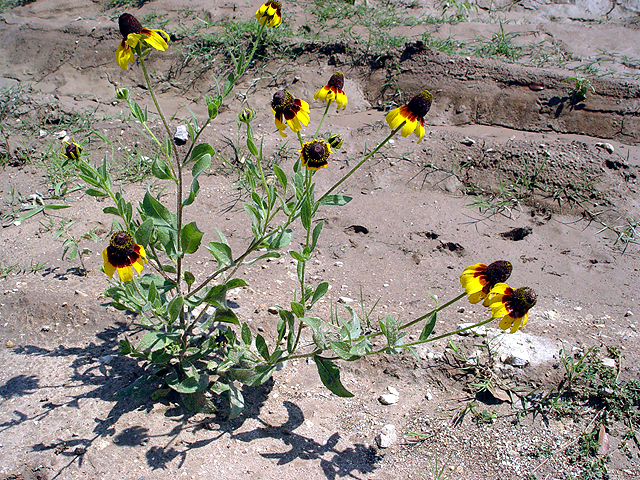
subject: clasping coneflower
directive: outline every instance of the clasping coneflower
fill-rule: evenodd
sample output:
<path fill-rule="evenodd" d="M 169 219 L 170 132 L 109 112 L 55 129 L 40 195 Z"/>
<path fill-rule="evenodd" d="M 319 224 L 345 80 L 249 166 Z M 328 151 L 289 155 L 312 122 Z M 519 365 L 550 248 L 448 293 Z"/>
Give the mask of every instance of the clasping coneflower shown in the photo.
<path fill-rule="evenodd" d="M 133 268 L 140 274 L 146 261 L 146 255 L 144 249 L 141 245 L 135 244 L 132 235 L 127 232 L 122 231 L 114 233 L 111 237 L 109 246 L 104 249 L 102 253 L 104 265 L 104 272 L 111 278 L 117 269 L 121 281 L 125 282 L 133 280 Z"/>
<path fill-rule="evenodd" d="M 275 124 L 283 138 L 287 136 L 284 131 L 288 125 L 293 132 L 298 132 L 302 129 L 302 125 L 307 126 L 309 122 L 309 106 L 307 102 L 299 99 L 294 99 L 292 95 L 286 90 L 279 90 L 274 95 L 271 104 L 273 112 L 275 116 Z"/>
<path fill-rule="evenodd" d="M 500 260 L 492 263 L 488 266 L 482 263 L 478 263 L 466 267 L 460 277 L 460 281 L 466 293 L 469 297 L 468 299 L 470 303 L 475 304 L 485 299 L 491 290 L 496 284 L 506 282 L 512 271 L 512 264 L 507 261 Z"/>
<path fill-rule="evenodd" d="M 493 318 L 502 318 L 499 323 L 499 327 L 506 332 L 508 329 L 511 334 L 522 328 L 527 323 L 529 310 L 536 304 L 537 296 L 535 292 L 529 287 L 525 287 L 514 289 L 503 283 L 499 283 L 493 287 L 482 305 L 491 309 Z"/>
<path fill-rule="evenodd" d="M 64 151 L 60 154 L 68 160 L 79 160 L 82 150 L 82 146 L 75 142 L 75 141 L 72 137 L 71 142 L 63 141 Z"/>
<path fill-rule="evenodd" d="M 116 59 L 118 64 L 123 70 L 127 70 L 130 64 L 135 61 L 134 51 L 139 45 L 144 46 L 150 46 L 160 51 L 164 51 L 168 49 L 167 41 L 169 38 L 168 34 L 162 30 L 144 28 L 134 16 L 125 12 L 119 18 L 119 28 L 123 38 L 116 52 Z"/>
<path fill-rule="evenodd" d="M 329 144 L 323 140 L 313 140 L 310 142 L 304 143 L 300 150 L 302 165 L 311 170 L 318 170 L 321 168 L 327 167 L 328 163 L 328 159 L 331 153 L 331 148 Z"/>
<path fill-rule="evenodd" d="M 433 99 L 432 94 L 426 90 L 424 90 L 410 101 L 407 105 L 399 107 L 389 112 L 386 117 L 386 121 L 392 130 L 394 130 L 404 123 L 401 132 L 402 137 L 406 137 L 415 131 L 419 138 L 418 143 L 422 141 L 425 133 L 424 124 L 424 117 L 429 110 Z"/>
<path fill-rule="evenodd" d="M 255 15 L 256 19 L 263 25 L 273 27 L 277 27 L 282 23 L 281 5 L 278 1 L 270 0 L 261 5 L 261 7 L 256 11 Z"/>
<path fill-rule="evenodd" d="M 345 109 L 347 105 L 347 97 L 343 90 L 344 84 L 344 75 L 340 72 L 335 72 L 331 77 L 326 85 L 316 92 L 313 98 L 316 100 L 321 99 L 322 101 L 326 99 L 327 105 L 331 104 L 335 99 L 337 105 L 337 109 Z"/>

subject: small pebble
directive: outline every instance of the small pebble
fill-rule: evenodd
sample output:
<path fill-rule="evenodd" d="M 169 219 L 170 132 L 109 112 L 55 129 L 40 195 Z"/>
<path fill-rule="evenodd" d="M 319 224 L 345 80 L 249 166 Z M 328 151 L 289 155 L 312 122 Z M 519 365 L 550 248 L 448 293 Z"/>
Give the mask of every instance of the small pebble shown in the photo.
<path fill-rule="evenodd" d="M 468 137 L 465 137 L 460 143 L 467 146 L 473 146 L 476 142 L 476 141 Z"/>

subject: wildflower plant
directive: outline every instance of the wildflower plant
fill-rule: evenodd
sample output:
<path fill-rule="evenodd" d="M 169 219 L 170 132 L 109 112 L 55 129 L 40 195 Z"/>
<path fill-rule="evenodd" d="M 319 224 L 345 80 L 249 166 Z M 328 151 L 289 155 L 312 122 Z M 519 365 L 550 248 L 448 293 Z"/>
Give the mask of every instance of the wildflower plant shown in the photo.
<path fill-rule="evenodd" d="M 164 40 L 169 36 L 143 28 L 135 18 L 125 13 L 119 23 L 132 26 L 123 30 L 123 41 L 118 48 L 117 63 L 125 70 L 137 57 L 156 111 L 165 129 L 162 136 L 154 134 L 147 125 L 148 108 L 133 102 L 126 88 L 117 91 L 118 98 L 126 101 L 134 117 L 154 141 L 156 150 L 151 171 L 154 177 L 174 189 L 175 203 L 148 191 L 135 207 L 114 185 L 106 159 L 97 167 L 90 163 L 76 142 L 65 145 L 66 158 L 77 163 L 81 177 L 89 186 L 87 194 L 112 200 L 103 213 L 114 216 L 115 231 L 103 252 L 104 272 L 112 283 L 105 293 L 109 306 L 137 313 L 137 324 L 146 332 L 137 342 L 128 337 L 119 342 L 120 353 L 142 360 L 147 370 L 132 388 L 140 389 L 155 386 L 154 399 L 172 390 L 180 394 L 186 406 L 202 410 L 213 409 L 212 396 L 227 395 L 232 418 L 240 414 L 245 406 L 240 385 L 256 386 L 270 379 L 277 366 L 293 359 L 313 358 L 323 384 L 337 396 L 353 396 L 341 383 L 338 360 L 351 361 L 373 354 L 414 351 L 413 346 L 454 334 L 458 331 L 432 336 L 438 312 L 467 296 L 487 302 L 493 314 L 479 324 L 488 323 L 498 316 L 520 318 L 519 328 L 533 302 L 516 304 L 520 297 L 503 288 L 495 296 L 491 289 L 508 279 L 512 264 L 501 262 L 502 268 L 471 266 L 463 272 L 463 294 L 417 318 L 403 321 L 388 315 L 379 322 L 379 330 L 365 334 L 360 316 L 346 305 L 347 319 L 332 311 L 329 319 L 320 317 L 315 306 L 329 292 L 329 282 L 311 283 L 307 277 L 307 265 L 314 257 L 325 222 L 314 220 L 321 209 L 348 204 L 350 197 L 332 193 L 400 131 L 404 137 L 417 130 L 420 141 L 424 135 L 424 120 L 433 97 L 426 90 L 388 118 L 391 133 L 325 192 L 317 193 L 314 176 L 331 167 L 332 149 L 339 148 L 343 140 L 339 134 L 330 134 L 328 142 L 318 135 L 329 105 L 335 100 L 339 108 L 347 107 L 342 74 L 335 74 L 315 97 L 328 105 L 312 139 L 305 142 L 300 131 L 310 123 L 309 105 L 285 90 L 275 92 L 271 105 L 278 130 L 282 136 L 287 128 L 296 134 L 300 145 L 299 158 L 288 173 L 273 164 L 274 181 L 265 177 L 263 143 L 256 141 L 251 124 L 256 113 L 245 107 L 237 116 L 246 133 L 246 144 L 251 155 L 250 200 L 244 205 L 252 230 L 252 237 L 242 251 L 233 251 L 223 233 L 216 228 L 213 240 L 195 221 L 185 222 L 185 211 L 198 208 L 199 176 L 210 167 L 214 148 L 199 140 L 204 129 L 215 120 L 221 106 L 249 66 L 265 28 L 278 27 L 283 20 L 280 3 L 268 1 L 256 11 L 258 33 L 247 54 L 234 59 L 235 68 L 215 95 L 206 96 L 207 116 L 201 125 L 193 117 L 187 124 L 188 138 L 175 139 L 145 69 L 150 46 L 159 50 L 156 35 Z M 298 284 L 289 304 L 278 307 L 277 338 L 269 343 L 226 304 L 227 291 L 248 285 L 239 275 L 240 268 L 285 254 L 295 260 Z M 204 246 L 216 262 L 215 269 L 199 277 L 192 272 L 190 258 Z M 407 328 L 418 324 L 423 327 L 417 341 L 406 343 Z M 300 248 L 291 248 L 294 223 L 302 226 Z M 371 339 L 382 336 L 386 339 L 383 347 L 375 349 Z M 510 328 L 517 325 L 509 319 Z"/>

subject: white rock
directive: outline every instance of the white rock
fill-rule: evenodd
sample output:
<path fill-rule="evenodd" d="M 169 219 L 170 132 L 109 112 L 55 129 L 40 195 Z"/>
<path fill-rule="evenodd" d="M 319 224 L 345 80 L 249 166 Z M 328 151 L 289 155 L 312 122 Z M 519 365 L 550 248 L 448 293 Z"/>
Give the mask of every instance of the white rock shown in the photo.
<path fill-rule="evenodd" d="M 399 396 L 390 393 L 388 394 L 384 394 L 379 397 L 379 402 L 384 405 L 392 405 L 397 403 L 399 399 Z"/>
<path fill-rule="evenodd" d="M 614 153 L 615 150 L 613 146 L 609 143 L 600 142 L 595 144 L 596 147 L 601 148 L 605 150 L 610 154 Z"/>
<path fill-rule="evenodd" d="M 615 369 L 616 367 L 616 363 L 615 359 L 611 358 L 605 358 L 602 360 L 602 364 L 607 367 Z"/>
<path fill-rule="evenodd" d="M 525 356 L 521 354 L 519 355 L 509 354 L 511 355 L 508 355 L 504 362 L 505 363 L 509 365 L 511 365 L 515 367 L 523 368 L 530 363 L 530 362 L 529 358 L 525 358 Z"/>
<path fill-rule="evenodd" d="M 350 298 L 345 296 L 342 296 L 338 298 L 338 302 L 345 304 L 348 304 L 353 303 L 354 300 Z"/>
<path fill-rule="evenodd" d="M 396 388 L 392 387 L 393 386 L 388 386 L 387 389 L 390 394 L 394 395 L 399 397 L 399 393 Z"/>
<path fill-rule="evenodd" d="M 469 146 L 473 146 L 476 142 L 476 141 L 468 137 L 466 137 L 460 142 L 464 145 Z"/>
<path fill-rule="evenodd" d="M 376 437 L 376 442 L 379 448 L 389 448 L 397 442 L 397 435 L 395 426 L 391 424 L 386 424 L 380 431 L 380 432 Z"/>
<path fill-rule="evenodd" d="M 471 334 L 479 336 L 485 336 L 487 331 L 485 326 L 480 326 L 478 327 L 469 329 L 459 333 L 458 335 L 465 336 Z M 471 327 L 475 323 L 461 323 L 457 325 L 457 330 Z"/>

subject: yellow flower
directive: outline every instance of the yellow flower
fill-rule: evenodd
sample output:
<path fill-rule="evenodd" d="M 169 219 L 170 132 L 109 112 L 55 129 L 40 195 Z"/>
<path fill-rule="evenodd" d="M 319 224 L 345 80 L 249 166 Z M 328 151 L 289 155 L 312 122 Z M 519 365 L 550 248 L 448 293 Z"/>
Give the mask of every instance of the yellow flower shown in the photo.
<path fill-rule="evenodd" d="M 345 109 L 347 104 L 347 97 L 343 90 L 344 84 L 344 75 L 340 72 L 335 72 L 331 77 L 326 85 L 315 93 L 314 100 L 326 100 L 327 104 L 331 104 L 335 100 L 337 105 L 337 109 Z"/>
<path fill-rule="evenodd" d="M 386 117 L 386 121 L 392 130 L 395 129 L 404 123 L 401 134 L 405 138 L 415 131 L 419 138 L 418 143 L 422 141 L 425 133 L 424 124 L 424 117 L 431 107 L 433 97 L 426 89 L 416 96 L 406 105 L 395 109 L 389 112 Z"/>
<path fill-rule="evenodd" d="M 63 157 L 69 160 L 75 160 L 79 159 L 82 151 L 82 147 L 72 138 L 70 143 L 67 141 L 63 141 L 64 151 L 60 153 Z"/>
<path fill-rule="evenodd" d="M 276 1 L 270 0 L 266 2 L 256 11 L 255 16 L 259 21 L 262 25 L 266 25 L 272 27 L 277 27 L 281 24 L 282 20 L 281 9 L 281 4 Z"/>
<path fill-rule="evenodd" d="M 514 333 L 523 327 L 527 323 L 529 310 L 537 303 L 537 295 L 530 287 L 523 287 L 515 290 L 504 283 L 497 283 L 492 289 L 482 305 L 491 309 L 493 318 L 501 318 L 499 325 L 501 329 L 505 331 L 510 330 L 509 333 Z"/>
<path fill-rule="evenodd" d="M 275 124 L 283 138 L 287 136 L 284 131 L 288 125 L 293 132 L 297 132 L 302 129 L 302 125 L 307 126 L 309 122 L 309 106 L 307 102 L 299 99 L 294 99 L 290 93 L 286 90 L 276 91 L 273 97 L 271 104 L 273 112 L 275 116 Z"/>
<path fill-rule="evenodd" d="M 114 233 L 111 237 L 109 246 L 104 249 L 102 253 L 104 265 L 104 272 L 111 278 L 117 270 L 121 281 L 125 282 L 133 280 L 133 268 L 140 274 L 146 261 L 146 255 L 144 249 L 141 245 L 135 244 L 132 235 L 127 232 L 122 231 Z"/>
<path fill-rule="evenodd" d="M 461 284 L 469 298 L 468 299 L 470 303 L 475 304 L 485 299 L 493 287 L 498 283 L 505 282 L 509 277 L 512 271 L 512 264 L 507 261 L 495 261 L 488 266 L 482 263 L 477 263 L 466 267 L 460 277 Z"/>
<path fill-rule="evenodd" d="M 302 165 L 311 170 L 318 170 L 321 168 L 327 167 L 328 163 L 328 159 L 331 153 L 331 148 L 329 144 L 323 140 L 313 140 L 310 142 L 304 143 L 300 150 Z"/>
<path fill-rule="evenodd" d="M 167 41 L 169 38 L 168 34 L 162 30 L 144 28 L 136 18 L 132 15 L 125 13 L 119 17 L 119 28 L 123 38 L 116 52 L 116 59 L 118 64 L 123 70 L 127 70 L 130 63 L 135 62 L 134 50 L 139 46 L 150 46 L 160 51 L 164 51 L 168 48 Z"/>

